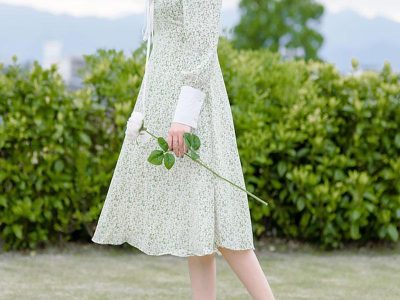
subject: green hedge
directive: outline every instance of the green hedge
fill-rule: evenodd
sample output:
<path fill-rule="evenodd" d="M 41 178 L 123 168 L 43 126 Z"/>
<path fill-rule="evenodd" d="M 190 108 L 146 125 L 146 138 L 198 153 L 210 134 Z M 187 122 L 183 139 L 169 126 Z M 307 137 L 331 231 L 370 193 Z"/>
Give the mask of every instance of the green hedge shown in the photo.
<path fill-rule="evenodd" d="M 358 240 L 386 240 L 397 241 L 400 224 L 400 85 L 399 76 L 393 73 L 388 63 L 380 73 L 368 72 L 343 76 L 331 65 L 319 62 L 283 62 L 278 55 L 264 51 L 244 52 L 233 51 L 229 44 L 225 44 L 221 58 L 227 87 L 232 105 L 239 146 L 248 186 L 271 203 L 270 207 L 260 207 L 255 203 L 251 204 L 256 234 L 266 231 L 279 235 L 317 242 L 326 247 L 341 247 L 345 241 Z"/>
<path fill-rule="evenodd" d="M 277 55 L 264 50 L 252 51 L 236 51 L 225 38 L 220 40 L 219 55 L 232 108 L 240 153 L 248 189 L 269 202 L 269 207 L 262 206 L 249 198 L 255 236 L 268 235 L 284 236 L 314 242 L 326 248 L 337 248 L 352 240 L 366 241 L 377 240 L 398 241 L 400 225 L 400 79 L 387 65 L 379 72 L 366 72 L 343 76 L 331 65 L 319 62 L 284 61 Z M 114 50 L 99 50 L 96 54 L 86 57 L 86 65 L 82 75 L 86 86 L 75 93 L 66 89 L 55 67 L 45 71 L 37 62 L 31 70 L 23 70 L 16 61 L 11 67 L 0 66 L 0 230 L 0 236 L 6 249 L 34 248 L 51 243 L 73 239 L 89 240 L 104 201 L 123 138 L 125 123 L 134 105 L 143 74 L 144 52 L 142 47 L 128 57 Z"/>
<path fill-rule="evenodd" d="M 4 119 L 0 128 L 0 233 L 6 249 L 34 248 L 50 243 L 72 239 L 85 239 L 92 235 L 95 221 L 98 217 L 119 152 L 124 133 L 123 128 L 135 102 L 143 71 L 143 62 L 135 56 L 127 58 L 120 52 L 100 50 L 96 55 L 86 57 L 87 66 L 83 75 L 86 83 L 85 88 L 74 92 L 67 91 L 54 65 L 50 70 L 45 70 L 36 62 L 31 70 L 24 70 L 16 63 L 8 68 L 0 67 L 0 115 Z"/>

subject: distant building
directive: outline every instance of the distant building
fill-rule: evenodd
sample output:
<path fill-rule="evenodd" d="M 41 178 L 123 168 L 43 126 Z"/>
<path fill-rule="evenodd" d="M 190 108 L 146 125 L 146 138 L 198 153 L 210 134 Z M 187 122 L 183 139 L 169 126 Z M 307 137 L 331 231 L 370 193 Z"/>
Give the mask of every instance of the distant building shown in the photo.
<path fill-rule="evenodd" d="M 82 85 L 82 81 L 78 74 L 78 70 L 84 66 L 84 60 L 82 56 L 63 57 L 62 52 L 63 45 L 62 42 L 55 40 L 45 42 L 43 49 L 43 62 L 42 64 L 44 68 L 48 68 L 55 63 L 58 67 L 59 72 L 65 81 L 67 86 L 71 89 L 79 89 Z"/>
<path fill-rule="evenodd" d="M 61 62 L 62 58 L 62 49 L 63 45 L 62 42 L 55 40 L 50 40 L 52 41 L 47 41 L 43 46 L 43 53 L 42 66 L 45 68 L 49 68 L 53 64 L 58 64 Z"/>
<path fill-rule="evenodd" d="M 60 65 L 60 73 L 66 82 L 69 88 L 72 89 L 77 89 L 81 87 L 82 87 L 82 81 L 78 73 L 79 69 L 83 68 L 84 66 L 84 60 L 82 56 L 74 56 L 67 58 L 63 59 Z"/>

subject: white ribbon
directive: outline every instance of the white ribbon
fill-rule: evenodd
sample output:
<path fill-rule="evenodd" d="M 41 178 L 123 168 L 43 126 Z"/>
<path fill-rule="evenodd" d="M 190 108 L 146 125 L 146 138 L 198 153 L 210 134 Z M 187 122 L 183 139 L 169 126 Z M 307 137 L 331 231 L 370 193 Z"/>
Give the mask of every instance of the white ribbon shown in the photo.
<path fill-rule="evenodd" d="M 152 42 L 154 31 L 153 27 L 154 7 L 154 0 L 145 0 L 146 2 L 146 27 L 144 31 L 142 28 L 143 41 L 147 41 L 147 51 L 146 56 L 145 73 L 144 77 L 143 94 L 142 100 L 143 104 L 143 114 L 145 114 L 145 106 L 146 94 L 147 72 L 148 63 L 150 52 L 150 45 Z"/>

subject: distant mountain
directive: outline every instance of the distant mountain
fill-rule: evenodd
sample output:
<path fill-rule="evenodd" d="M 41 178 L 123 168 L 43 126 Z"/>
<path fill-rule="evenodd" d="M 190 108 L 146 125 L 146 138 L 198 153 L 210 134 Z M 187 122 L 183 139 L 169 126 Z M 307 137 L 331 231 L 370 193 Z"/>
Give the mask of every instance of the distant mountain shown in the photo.
<path fill-rule="evenodd" d="M 98 48 L 103 47 L 123 49 L 127 51 L 133 50 L 139 45 L 140 39 L 140 34 L 144 20 L 144 15 L 134 15 L 130 17 L 113 20 L 91 17 L 78 18 L 67 15 L 55 15 L 38 11 L 33 9 L 14 6 L 0 5 L 0 61 L 10 61 L 11 55 L 16 54 L 21 61 L 35 59 L 42 60 L 42 48 L 45 42 L 51 40 L 57 40 L 63 43 L 63 55 L 67 56 L 85 54 L 94 52 Z"/>
<path fill-rule="evenodd" d="M 141 32 L 144 22 L 144 15 L 140 14 L 114 20 L 91 17 L 83 17 L 79 18 L 66 15 L 55 15 L 28 8 L 8 5 L 0 5 L 0 61 L 9 62 L 13 54 L 17 55 L 20 61 L 37 59 L 41 62 L 43 54 L 43 45 L 50 40 L 57 40 L 63 43 L 62 55 L 66 56 L 86 54 L 95 52 L 97 48 L 115 48 L 129 53 L 138 47 L 141 41 Z M 395 38 L 400 36 L 400 24 L 384 18 L 367 19 L 350 10 L 334 14 L 328 13 L 324 16 L 321 29 L 325 38 L 325 43 L 321 51 L 321 56 L 325 59 L 336 64 L 343 71 L 350 69 L 351 61 L 353 57 L 358 59 L 364 68 L 381 68 L 385 60 L 389 60 L 396 69 L 400 70 L 400 39 Z M 223 11 L 223 22 L 222 29 L 229 29 L 237 23 L 240 17 L 237 9 Z"/>
<path fill-rule="evenodd" d="M 349 70 L 351 67 L 351 58 L 357 58 L 360 62 L 364 68 L 380 69 L 383 65 L 384 61 L 388 60 L 396 70 L 400 70 L 400 30 L 400 23 L 380 17 L 372 19 L 367 19 L 352 11 L 344 11 L 336 14 L 326 14 L 323 20 L 322 27 L 322 32 L 325 37 L 325 43 L 321 51 L 321 56 L 327 60 L 336 64 L 342 70 Z"/>

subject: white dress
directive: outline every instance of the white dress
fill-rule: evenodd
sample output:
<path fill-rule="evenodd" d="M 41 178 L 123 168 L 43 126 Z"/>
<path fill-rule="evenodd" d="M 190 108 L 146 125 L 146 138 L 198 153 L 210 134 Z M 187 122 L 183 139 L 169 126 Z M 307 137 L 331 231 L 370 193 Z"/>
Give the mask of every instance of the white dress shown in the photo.
<path fill-rule="evenodd" d="M 125 137 L 109 188 L 92 241 L 101 244 L 121 244 L 126 242 L 149 255 L 199 256 L 214 253 L 221 254 L 216 247 L 223 247 L 236 250 L 254 249 L 252 227 L 247 194 L 217 177 L 188 157 L 177 158 L 174 166 L 168 170 L 162 165 L 153 165 L 146 160 L 152 150 L 159 149 L 157 142 L 153 137 L 136 144 Z M 151 17 L 153 37 L 151 54 L 146 65 L 145 76 L 133 111 L 145 111 L 144 125 L 156 135 L 166 138 L 172 120 L 191 125 L 193 132 L 201 139 L 200 158 L 218 173 L 245 188 L 243 173 L 238 151 L 229 100 L 217 55 L 217 47 L 220 29 L 221 0 L 152 0 L 153 4 Z M 199 110 L 178 111 L 178 102 L 202 104 Z M 144 106 L 144 89 L 146 97 Z"/>

